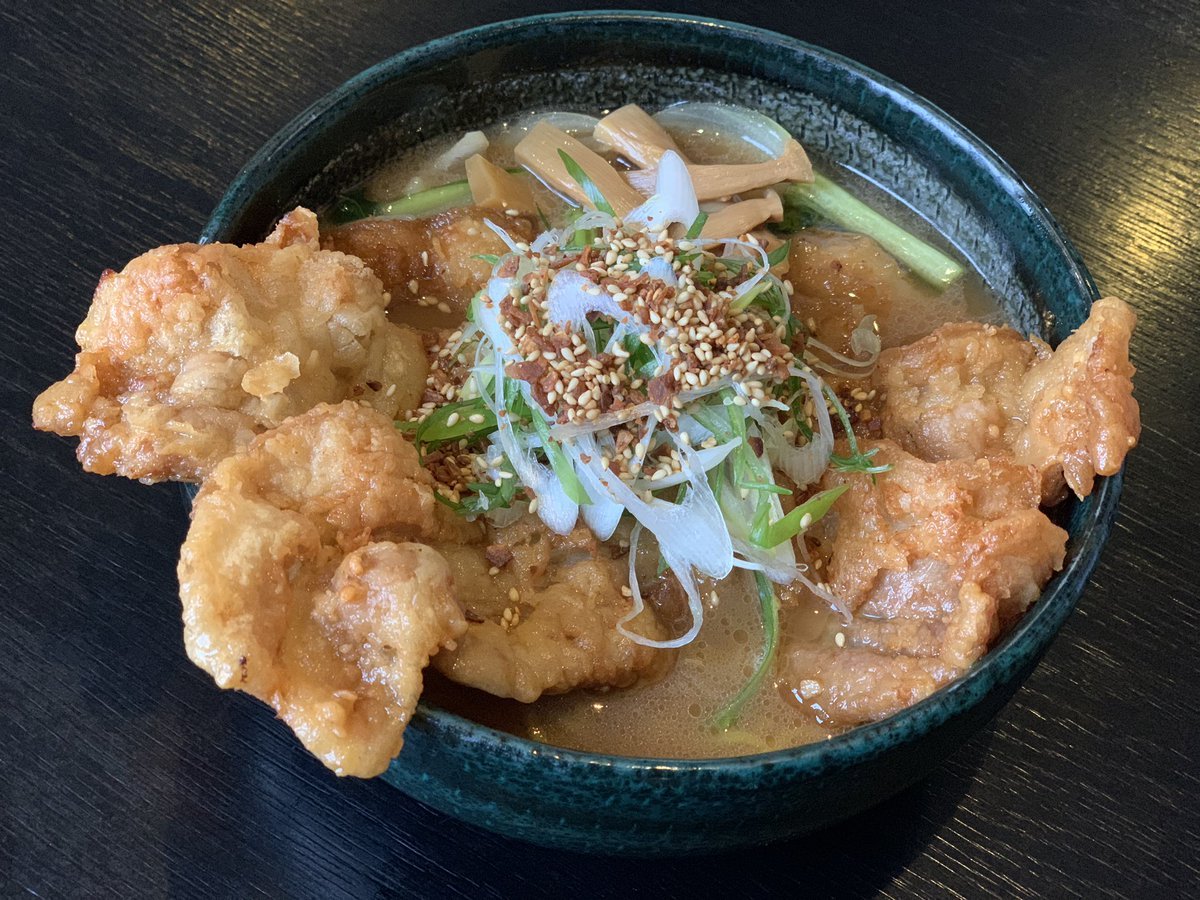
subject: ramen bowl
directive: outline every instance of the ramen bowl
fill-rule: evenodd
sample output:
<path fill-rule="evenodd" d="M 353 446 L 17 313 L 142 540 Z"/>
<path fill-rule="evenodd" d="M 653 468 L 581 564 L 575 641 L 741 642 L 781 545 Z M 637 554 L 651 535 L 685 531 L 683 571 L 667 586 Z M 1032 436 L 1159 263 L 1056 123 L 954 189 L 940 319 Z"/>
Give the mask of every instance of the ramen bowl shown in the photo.
<path fill-rule="evenodd" d="M 1075 252 L 1036 196 L 996 154 L 942 111 L 899 85 L 847 59 L 788 37 L 733 23 L 655 13 L 591 12 L 536 17 L 484 26 L 404 51 L 346 82 L 295 119 L 254 156 L 223 197 L 202 235 L 205 240 L 243 242 L 261 239 L 281 213 L 300 203 L 317 209 L 397 152 L 432 137 L 477 128 L 529 109 L 604 110 L 632 102 L 655 108 L 685 99 L 730 101 L 760 110 L 780 122 L 819 160 L 847 167 L 898 197 L 935 227 L 978 268 L 1015 328 L 1059 341 L 1082 322 L 1098 292 Z M 1100 479 L 1091 497 L 1060 506 L 1055 516 L 1069 532 L 1065 565 L 1029 611 L 965 676 L 898 714 L 815 744 L 730 759 L 686 760 L 618 757 L 560 749 L 493 730 L 425 702 L 407 729 L 404 750 L 381 779 L 417 800 L 476 825 L 535 843 L 590 852 L 649 856 L 707 852 L 769 842 L 826 826 L 883 800 L 922 778 L 992 717 L 1026 678 L 1075 606 L 1113 522 L 1121 483 L 1118 476 Z"/>

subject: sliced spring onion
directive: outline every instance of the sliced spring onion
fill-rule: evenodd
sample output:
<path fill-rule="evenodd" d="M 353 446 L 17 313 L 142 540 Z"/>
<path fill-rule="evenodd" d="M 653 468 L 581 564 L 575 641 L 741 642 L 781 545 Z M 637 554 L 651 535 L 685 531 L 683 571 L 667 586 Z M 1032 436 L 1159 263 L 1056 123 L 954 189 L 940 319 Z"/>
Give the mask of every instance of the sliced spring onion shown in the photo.
<path fill-rule="evenodd" d="M 681 503 L 674 503 L 652 496 L 648 499 L 637 493 L 618 477 L 600 466 L 600 452 L 592 435 L 582 435 L 576 442 L 576 447 L 591 460 L 580 471 L 590 488 L 606 492 L 629 511 L 640 524 L 654 532 L 663 555 L 687 597 L 692 623 L 686 633 L 668 641 L 654 641 L 624 629 L 642 608 L 635 572 L 631 572 L 631 589 L 634 593 L 634 609 L 618 623 L 618 631 L 640 644 L 661 648 L 681 647 L 693 640 L 703 623 L 703 605 L 696 582 L 696 572 L 718 579 L 725 577 L 733 567 L 733 551 L 730 535 L 696 451 L 688 445 L 676 442 L 675 448 L 680 454 L 681 468 L 688 473 L 688 489 Z M 635 552 L 631 546 L 631 560 Z"/>
<path fill-rule="evenodd" d="M 343 196 L 334 206 L 330 214 L 331 221 L 336 225 L 364 218 L 377 217 L 393 217 L 418 218 L 456 207 L 471 205 L 472 197 L 469 181 L 462 179 L 425 190 L 391 201 L 381 202 L 370 202 L 357 195 Z M 508 173 L 521 175 L 525 174 L 524 168 L 509 168 Z"/>
<path fill-rule="evenodd" d="M 450 208 L 469 204 L 472 198 L 469 182 L 463 179 L 413 194 L 393 201 L 375 204 L 370 216 L 403 216 L 420 217 Z"/>
<path fill-rule="evenodd" d="M 690 226 L 685 236 L 687 240 L 693 240 L 699 237 L 708 218 L 708 213 L 701 211 L 696 217 Z"/>
<path fill-rule="evenodd" d="M 815 374 L 795 369 L 793 377 L 803 380 L 813 401 L 817 427 L 815 434 L 806 426 L 801 413 L 795 413 L 789 423 L 802 432 L 809 431 L 806 435 L 808 443 L 798 447 L 793 440 L 788 440 L 784 435 L 785 427 L 766 421 L 762 427 L 764 443 L 774 465 L 790 479 L 800 489 L 818 480 L 826 468 L 834 445 L 833 427 L 827 407 L 822 398 L 823 390 L 821 383 Z"/>
<path fill-rule="evenodd" d="M 579 164 L 567 153 L 559 148 L 558 154 L 569 174 L 579 185 L 588 199 L 596 209 L 611 216 L 615 214 L 614 208 L 605 198 L 595 183 Z"/>
<path fill-rule="evenodd" d="M 744 707 L 759 691 L 766 676 L 773 665 L 778 645 L 779 621 L 779 608 L 773 585 L 763 572 L 757 570 L 754 574 L 763 624 L 764 640 L 763 650 L 754 672 L 746 683 L 730 702 L 714 717 L 713 724 L 719 731 L 726 731 L 736 723 Z"/>
<path fill-rule="evenodd" d="M 762 293 L 773 285 L 768 281 L 764 280 L 758 283 L 754 288 L 737 298 L 729 304 L 729 309 L 733 312 L 739 312 L 749 307 L 754 300 Z"/>
<path fill-rule="evenodd" d="M 798 505 L 783 517 L 777 521 L 752 528 L 750 540 L 755 544 L 764 548 L 772 548 L 796 536 L 825 515 L 836 500 L 850 487 L 843 484 L 829 490 L 818 493 L 803 503 Z"/>
<path fill-rule="evenodd" d="M 648 326 L 643 325 L 617 303 L 608 292 L 590 292 L 596 290 L 592 282 L 573 269 L 566 269 L 558 273 L 548 285 L 546 304 L 548 317 L 555 325 L 568 326 L 579 329 L 587 323 L 589 314 L 598 313 L 615 321 L 638 333 L 648 331 Z"/>
<path fill-rule="evenodd" d="M 551 438 L 547 421 L 538 409 L 531 409 L 531 416 L 533 427 L 542 443 L 542 447 L 553 470 L 568 498 L 580 506 L 585 506 L 592 502 L 589 495 L 576 475 L 572 461 L 568 459 L 561 446 Z"/>
<path fill-rule="evenodd" d="M 645 223 L 650 232 L 657 232 L 673 224 L 692 225 L 701 213 L 688 167 L 679 154 L 672 150 L 666 150 L 659 160 L 653 195 L 626 215 L 626 221 Z"/>
<path fill-rule="evenodd" d="M 469 157 L 486 152 L 489 142 L 487 138 L 482 131 L 471 131 L 464 134 L 462 138 L 435 159 L 433 163 L 434 168 L 443 171 L 447 171 L 456 165 L 460 165 Z"/>
<path fill-rule="evenodd" d="M 531 444 L 532 434 L 514 427 L 513 421 L 520 416 L 516 406 L 525 406 L 519 386 L 504 376 L 504 356 L 497 350 L 488 346 L 490 342 L 486 338 L 480 340 L 477 354 L 482 355 L 485 351 L 492 352 L 493 381 L 481 395 L 496 416 L 497 429 L 492 439 L 494 448 L 499 450 L 511 464 L 521 482 L 538 501 L 538 517 L 556 534 L 568 534 L 575 526 L 579 512 L 579 505 L 569 497 L 551 469 L 536 459 Z M 482 383 L 482 366 L 476 366 L 473 377 Z"/>
<path fill-rule="evenodd" d="M 791 241 L 785 241 L 768 254 L 768 262 L 771 269 L 779 265 L 787 259 L 790 249 Z"/>
<path fill-rule="evenodd" d="M 785 208 L 798 206 L 811 211 L 842 227 L 871 237 L 925 281 L 937 287 L 947 287 L 963 275 L 963 267 L 942 252 L 917 238 L 886 218 L 822 175 L 815 173 L 813 183 L 794 183 L 780 189 Z"/>
<path fill-rule="evenodd" d="M 605 145 L 600 141 L 593 138 L 593 131 L 599 119 L 591 115 L 570 111 L 552 110 L 543 112 L 531 112 L 509 123 L 506 128 L 492 138 L 492 146 L 501 155 L 508 156 L 512 154 L 516 146 L 539 122 L 548 124 L 580 141 L 591 150 L 598 152 L 605 150 Z"/>
<path fill-rule="evenodd" d="M 778 157 L 783 153 L 791 136 L 781 125 L 761 113 L 746 107 L 725 103 L 686 101 L 665 108 L 653 116 L 654 120 L 675 135 L 702 133 L 725 139 L 738 139 L 754 148 L 765 159 Z"/>
<path fill-rule="evenodd" d="M 482 438 L 492 433 L 497 427 L 495 416 L 482 399 L 477 398 L 472 400 L 454 402 L 439 407 L 427 416 L 415 429 L 415 442 L 420 446 L 438 446 L 451 441 Z"/>
<path fill-rule="evenodd" d="M 860 451 L 854 431 L 847 412 L 834 391 L 827 384 L 824 389 L 843 426 L 851 452 L 848 456 L 830 455 L 830 462 L 838 471 L 867 473 L 873 476 L 891 470 L 891 464 L 875 465 L 870 460 L 877 453 L 879 448 L 874 448 L 864 453 Z"/>
<path fill-rule="evenodd" d="M 494 471 L 499 477 L 499 485 L 494 481 L 468 483 L 467 487 L 472 493 L 462 500 L 457 508 L 461 515 L 470 515 L 512 508 L 516 493 L 522 486 L 512 466 L 505 460 Z M 500 474 L 507 473 L 507 478 Z"/>

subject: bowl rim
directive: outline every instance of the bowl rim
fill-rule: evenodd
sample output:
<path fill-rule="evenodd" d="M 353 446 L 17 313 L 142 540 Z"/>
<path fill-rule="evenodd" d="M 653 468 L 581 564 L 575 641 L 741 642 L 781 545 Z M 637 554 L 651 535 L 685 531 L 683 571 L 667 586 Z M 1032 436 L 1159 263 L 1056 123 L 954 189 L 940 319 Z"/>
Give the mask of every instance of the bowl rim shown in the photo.
<path fill-rule="evenodd" d="M 617 775 L 633 773 L 742 773 L 781 767 L 813 772 L 842 768 L 881 754 L 894 745 L 913 741 L 977 704 L 1008 671 L 1037 660 L 1050 644 L 1074 608 L 1112 528 L 1123 481 L 1123 471 L 1099 479 L 1089 499 L 1080 538 L 1063 567 L 1020 621 L 963 675 L 922 700 L 880 721 L 857 726 L 820 742 L 743 756 L 694 759 L 619 756 L 557 747 L 506 733 L 422 701 L 411 722 L 473 742 L 483 738 L 489 746 L 526 759 L 606 769 Z M 264 143 L 235 176 L 204 227 L 200 242 L 216 241 L 269 180 L 270 168 L 304 142 L 310 129 L 335 125 L 349 110 L 363 90 L 506 39 L 520 40 L 523 32 L 547 25 L 660 22 L 674 26 L 709 29 L 817 58 L 864 80 L 894 103 L 918 113 L 927 124 L 986 170 L 988 177 L 1021 205 L 1061 256 L 1082 294 L 1094 302 L 1100 295 L 1079 254 L 1050 212 L 1024 180 L 985 142 L 935 104 L 879 72 L 838 53 L 767 29 L 710 17 L 645 10 L 588 10 L 541 14 L 490 23 L 446 35 L 403 50 L 363 70 L 308 106 Z"/>

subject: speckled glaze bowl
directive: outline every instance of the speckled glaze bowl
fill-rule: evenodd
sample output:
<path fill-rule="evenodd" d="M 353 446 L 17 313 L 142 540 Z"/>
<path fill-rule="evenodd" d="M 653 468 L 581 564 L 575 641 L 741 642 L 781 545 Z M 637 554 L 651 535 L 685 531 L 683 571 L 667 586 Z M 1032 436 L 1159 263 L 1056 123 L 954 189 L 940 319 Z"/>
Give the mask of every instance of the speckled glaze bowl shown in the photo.
<path fill-rule="evenodd" d="M 982 272 L 1016 326 L 1059 341 L 1081 323 L 1098 293 L 1078 257 L 1038 199 L 990 149 L 941 111 L 901 86 L 840 56 L 780 35 L 732 23 L 651 13 L 591 12 L 529 18 L 474 29 L 405 51 L 351 79 L 298 117 L 256 154 L 218 205 L 203 239 L 241 242 L 261 239 L 281 213 L 299 202 L 319 207 L 397 150 L 435 135 L 475 128 L 530 108 L 565 108 L 593 112 L 633 101 L 653 108 L 684 99 L 721 99 L 759 108 L 789 128 L 818 160 L 846 164 L 899 196 L 936 225 Z M 1029 673 L 1074 607 L 1109 532 L 1121 485 L 1119 477 L 1100 479 L 1091 498 L 1063 507 L 1061 520 L 1070 533 L 1065 566 L 1024 619 L 962 679 L 885 721 L 859 728 L 820 744 L 729 760 L 687 761 L 621 758 L 561 750 L 496 732 L 429 705 L 422 705 L 408 729 L 404 751 L 382 778 L 413 797 L 468 822 L 544 845 L 601 853 L 660 855 L 703 852 L 763 843 L 819 828 L 875 804 L 920 779 L 994 715 Z"/>

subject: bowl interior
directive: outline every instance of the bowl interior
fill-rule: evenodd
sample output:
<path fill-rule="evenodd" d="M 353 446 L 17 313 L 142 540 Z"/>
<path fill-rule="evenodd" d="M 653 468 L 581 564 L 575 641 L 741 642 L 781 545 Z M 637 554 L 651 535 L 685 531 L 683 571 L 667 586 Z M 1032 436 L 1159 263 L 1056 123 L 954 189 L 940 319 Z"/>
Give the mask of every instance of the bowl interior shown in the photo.
<path fill-rule="evenodd" d="M 389 158 L 431 137 L 485 126 L 531 109 L 568 109 L 594 113 L 633 101 L 654 109 L 684 99 L 725 100 L 759 109 L 791 130 L 820 164 L 846 166 L 898 197 L 918 216 L 930 221 L 979 270 L 1016 328 L 1059 341 L 1082 322 L 1097 292 L 1074 251 L 1031 191 L 988 148 L 936 108 L 885 78 L 833 54 L 791 39 L 739 25 L 657 14 L 588 13 L 540 17 L 478 28 L 404 52 L 358 76 L 304 112 L 261 150 L 238 177 L 214 213 L 202 239 L 240 242 L 261 239 L 280 214 L 298 203 L 320 208 Z M 425 742 L 453 744 L 464 755 L 503 757 L 516 766 L 605 768 L 621 777 L 661 769 L 703 777 L 748 766 L 814 774 L 860 761 L 920 735 L 973 705 L 999 685 L 1012 689 L 1038 658 L 1073 607 L 1105 537 L 1115 508 L 1120 478 L 1102 479 L 1088 501 L 1068 503 L 1059 513 L 1070 534 L 1066 566 L 1023 620 L 963 679 L 885 722 L 863 727 L 822 744 L 734 760 L 686 761 L 631 760 L 558 750 L 491 731 L 444 711 L 422 706 L 409 730 L 414 737 L 387 777 L 420 797 L 429 777 L 414 770 L 431 764 Z M 475 818 L 496 828 L 505 824 L 505 812 Z"/>

